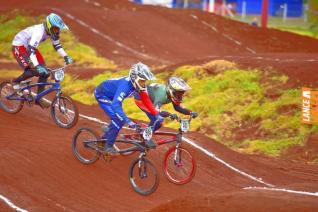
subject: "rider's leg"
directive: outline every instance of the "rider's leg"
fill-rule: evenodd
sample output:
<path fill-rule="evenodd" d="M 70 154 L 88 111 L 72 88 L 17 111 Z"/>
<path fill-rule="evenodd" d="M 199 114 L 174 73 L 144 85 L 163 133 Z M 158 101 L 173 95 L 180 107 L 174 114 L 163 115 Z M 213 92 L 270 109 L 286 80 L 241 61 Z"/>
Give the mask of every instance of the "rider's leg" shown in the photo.
<path fill-rule="evenodd" d="M 49 74 L 40 74 L 42 75 L 38 75 L 39 77 L 38 83 L 46 83 L 49 76 Z M 40 85 L 39 87 L 38 85 L 38 90 L 37 92 L 38 94 L 42 92 L 43 90 L 44 92 L 45 86 L 46 85 Z"/>
<path fill-rule="evenodd" d="M 29 61 L 29 54 L 24 46 L 13 46 L 12 49 L 13 56 L 14 56 L 20 66 L 24 71 L 22 75 L 21 75 L 17 78 L 12 80 L 12 82 L 16 83 L 20 83 L 22 81 L 32 77 L 36 75 L 36 72 L 31 69 L 31 65 Z"/>
<path fill-rule="evenodd" d="M 108 130 L 106 131 L 102 137 L 102 138 L 106 139 L 107 143 L 105 146 L 105 151 L 106 149 L 107 148 L 112 148 L 115 141 L 120 130 L 124 124 L 124 122 L 120 121 L 117 117 L 115 113 L 112 108 L 111 103 L 107 98 L 99 97 L 95 95 L 95 97 L 97 101 L 100 106 L 109 117 L 111 121 L 110 125 L 108 126 Z"/>
<path fill-rule="evenodd" d="M 123 126 L 125 122 L 120 120 L 116 117 L 113 119 L 112 119 L 108 129 L 107 133 L 104 135 L 107 141 L 107 143 L 106 148 L 113 147 L 114 144 L 119 132 Z"/>
<path fill-rule="evenodd" d="M 38 76 L 36 75 L 38 74 L 29 67 L 25 68 L 25 69 L 22 75 L 21 75 L 17 78 L 12 80 L 12 82 L 16 83 L 20 83 L 20 82 L 28 79 L 34 76 Z"/>
<path fill-rule="evenodd" d="M 36 52 L 35 52 L 37 60 L 38 60 L 39 65 L 46 67 L 44 66 L 46 66 L 43 58 L 40 52 L 36 49 Z M 38 74 L 39 77 L 38 82 L 39 83 L 46 83 L 49 76 L 49 74 L 47 73 L 45 74 Z M 38 85 L 38 90 L 37 92 L 38 94 L 45 90 L 45 85 L 40 85 L 39 87 Z"/>

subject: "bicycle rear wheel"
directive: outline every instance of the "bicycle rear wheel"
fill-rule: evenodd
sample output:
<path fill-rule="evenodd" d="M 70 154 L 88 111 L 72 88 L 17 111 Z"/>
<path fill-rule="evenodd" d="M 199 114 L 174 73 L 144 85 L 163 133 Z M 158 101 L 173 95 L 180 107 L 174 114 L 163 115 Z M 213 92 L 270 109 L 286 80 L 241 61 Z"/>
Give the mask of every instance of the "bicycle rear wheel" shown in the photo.
<path fill-rule="evenodd" d="M 131 164 L 129 170 L 129 179 L 132 186 L 135 191 L 140 194 L 145 196 L 148 195 L 152 194 L 157 188 L 159 183 L 159 176 L 157 171 L 155 167 L 148 159 L 144 158 L 136 158 Z"/>
<path fill-rule="evenodd" d="M 164 163 L 164 172 L 170 182 L 180 185 L 188 183 L 192 180 L 195 174 L 196 168 L 196 163 L 193 157 L 190 152 L 186 149 L 181 147 L 177 148 L 175 147 L 171 147 L 167 152 L 165 156 Z"/>
<path fill-rule="evenodd" d="M 8 81 L 1 83 L 0 88 L 0 106 L 5 112 L 13 114 L 18 113 L 23 107 L 23 101 L 19 100 L 11 100 L 6 97 L 10 96 L 13 98 L 14 98 L 18 97 L 13 88 L 13 85 Z"/>
<path fill-rule="evenodd" d="M 76 133 L 73 138 L 72 143 L 72 149 L 74 154 L 79 161 L 85 164 L 91 164 L 95 162 L 99 159 L 100 154 L 98 150 L 98 148 L 103 148 L 99 146 L 101 146 L 101 142 L 98 142 L 98 135 L 92 130 L 88 128 L 80 128 Z"/>
<path fill-rule="evenodd" d="M 52 102 L 51 109 L 51 114 L 53 119 L 57 125 L 63 128 L 67 128 L 67 129 L 71 128 L 77 123 L 78 119 L 78 110 L 76 105 L 73 101 L 73 100 L 67 97 L 63 96 L 56 96 Z"/>

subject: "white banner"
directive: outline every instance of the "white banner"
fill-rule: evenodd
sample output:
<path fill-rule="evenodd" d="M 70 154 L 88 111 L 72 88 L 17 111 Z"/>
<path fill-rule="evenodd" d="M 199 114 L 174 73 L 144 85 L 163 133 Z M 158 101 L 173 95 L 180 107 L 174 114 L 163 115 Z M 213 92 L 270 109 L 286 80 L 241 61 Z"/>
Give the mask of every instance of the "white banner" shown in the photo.
<path fill-rule="evenodd" d="M 171 8 L 172 6 L 173 1 L 171 0 L 142 0 L 143 5 L 144 4 L 157 5 L 168 7 Z"/>

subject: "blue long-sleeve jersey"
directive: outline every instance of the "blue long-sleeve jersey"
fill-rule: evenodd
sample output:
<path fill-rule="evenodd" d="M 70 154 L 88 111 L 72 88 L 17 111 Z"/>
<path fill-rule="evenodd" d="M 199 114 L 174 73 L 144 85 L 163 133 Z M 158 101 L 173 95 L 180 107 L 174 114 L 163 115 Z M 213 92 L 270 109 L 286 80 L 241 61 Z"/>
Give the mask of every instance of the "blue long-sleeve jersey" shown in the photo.
<path fill-rule="evenodd" d="M 120 78 L 107 80 L 101 83 L 95 90 L 95 95 L 99 100 L 100 101 L 111 102 L 111 106 L 117 117 L 122 121 L 129 122 L 130 120 L 127 116 L 123 111 L 122 107 L 122 103 L 124 99 L 131 96 L 135 93 L 135 89 L 132 83 L 128 77 L 124 77 Z"/>

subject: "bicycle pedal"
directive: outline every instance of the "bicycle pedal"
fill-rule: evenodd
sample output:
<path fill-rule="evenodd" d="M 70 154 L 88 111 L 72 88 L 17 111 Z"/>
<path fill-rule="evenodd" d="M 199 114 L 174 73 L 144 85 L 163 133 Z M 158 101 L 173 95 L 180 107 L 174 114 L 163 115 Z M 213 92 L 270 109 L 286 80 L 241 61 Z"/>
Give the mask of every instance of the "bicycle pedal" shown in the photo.
<path fill-rule="evenodd" d="M 32 101 L 27 101 L 28 106 L 31 107 L 32 107 L 34 102 Z"/>
<path fill-rule="evenodd" d="M 117 155 L 105 154 L 104 153 L 103 158 L 105 161 L 106 162 L 111 162 L 116 156 Z"/>

